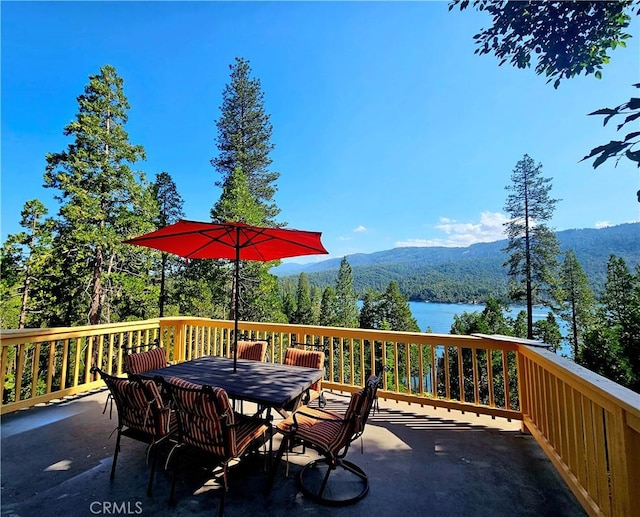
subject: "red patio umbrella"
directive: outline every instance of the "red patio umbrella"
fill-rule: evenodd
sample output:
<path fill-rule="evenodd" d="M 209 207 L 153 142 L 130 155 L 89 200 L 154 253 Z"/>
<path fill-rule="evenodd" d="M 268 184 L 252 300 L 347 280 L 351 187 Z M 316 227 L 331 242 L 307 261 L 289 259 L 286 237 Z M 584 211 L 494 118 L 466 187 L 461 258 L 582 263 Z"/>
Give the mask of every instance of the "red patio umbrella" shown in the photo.
<path fill-rule="evenodd" d="M 234 373 L 236 369 L 238 330 L 238 294 L 239 260 L 268 261 L 289 257 L 328 253 L 320 241 L 321 233 L 294 229 L 259 227 L 238 222 L 212 223 L 184 220 L 179 221 L 150 233 L 123 242 L 144 246 L 175 254 L 188 259 L 228 259 L 234 261 L 234 276 L 235 282 L 234 305 Z"/>

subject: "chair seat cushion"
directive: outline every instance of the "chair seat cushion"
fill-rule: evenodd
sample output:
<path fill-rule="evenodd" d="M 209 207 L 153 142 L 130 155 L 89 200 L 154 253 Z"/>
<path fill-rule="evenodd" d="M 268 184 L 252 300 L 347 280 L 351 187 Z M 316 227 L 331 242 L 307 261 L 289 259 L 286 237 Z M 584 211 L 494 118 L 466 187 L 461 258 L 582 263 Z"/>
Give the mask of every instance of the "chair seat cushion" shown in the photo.
<path fill-rule="evenodd" d="M 304 406 L 296 411 L 295 421 L 299 425 L 295 431 L 295 438 L 315 444 L 326 450 L 333 450 L 340 438 L 344 430 L 344 425 L 343 416 L 332 412 Z M 294 417 L 292 415 L 277 424 L 277 429 L 283 433 L 291 433 L 294 422 Z"/>
<path fill-rule="evenodd" d="M 242 455 L 253 442 L 265 434 L 268 428 L 264 421 L 258 421 L 257 419 L 236 413 L 236 455 Z"/>

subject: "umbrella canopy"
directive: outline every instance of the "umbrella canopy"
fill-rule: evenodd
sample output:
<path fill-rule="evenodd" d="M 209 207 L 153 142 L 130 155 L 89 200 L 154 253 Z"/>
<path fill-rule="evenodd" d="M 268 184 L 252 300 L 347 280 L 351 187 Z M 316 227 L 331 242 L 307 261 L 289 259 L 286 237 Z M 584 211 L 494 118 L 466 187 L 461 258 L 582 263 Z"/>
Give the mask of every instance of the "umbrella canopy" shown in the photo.
<path fill-rule="evenodd" d="M 321 233 L 294 229 L 259 227 L 237 222 L 212 223 L 184 220 L 179 221 L 150 233 L 123 242 L 139 245 L 175 254 L 188 259 L 226 259 L 233 260 L 235 265 L 234 320 L 234 372 L 236 368 L 238 329 L 238 285 L 240 260 L 261 261 L 265 262 L 290 257 L 328 253 L 320 241 Z"/>

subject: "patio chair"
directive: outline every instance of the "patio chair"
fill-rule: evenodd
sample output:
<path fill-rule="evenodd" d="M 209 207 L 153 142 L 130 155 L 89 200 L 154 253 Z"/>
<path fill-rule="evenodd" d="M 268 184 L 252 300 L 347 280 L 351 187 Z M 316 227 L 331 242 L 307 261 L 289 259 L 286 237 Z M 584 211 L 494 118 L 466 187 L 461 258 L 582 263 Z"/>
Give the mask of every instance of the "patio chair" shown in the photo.
<path fill-rule="evenodd" d="M 159 446 L 170 438 L 177 430 L 175 413 L 163 403 L 159 387 L 153 380 L 144 380 L 134 374 L 130 374 L 129 378 L 121 378 L 110 375 L 93 366 L 91 373 L 98 373 L 109 389 L 110 393 L 104 408 L 105 413 L 109 403 L 115 402 L 118 419 L 116 444 L 112 464 L 110 479 L 114 479 L 117 461 L 120 450 L 121 437 L 125 436 L 148 444 L 146 460 L 151 467 L 147 491 L 147 495 L 151 496 Z"/>
<path fill-rule="evenodd" d="M 352 442 L 361 437 L 364 431 L 367 420 L 377 396 L 377 390 L 382 376 L 382 372 L 377 376 L 371 375 L 364 388 L 352 394 L 349 405 L 344 415 L 326 410 L 303 406 L 286 419 L 277 424 L 276 430 L 284 435 L 267 486 L 271 488 L 278 466 L 285 451 L 289 450 L 290 444 L 300 442 L 319 453 L 321 457 L 308 463 L 298 474 L 297 481 L 303 494 L 320 503 L 335 506 L 339 506 L 357 502 L 367 494 L 369 489 L 369 481 L 365 472 L 355 464 L 344 459 Z"/>
<path fill-rule="evenodd" d="M 263 340 L 249 341 L 241 340 L 237 342 L 237 359 L 245 359 L 264 362 L 266 357 L 268 342 Z"/>
<path fill-rule="evenodd" d="M 169 364 L 166 358 L 165 350 L 158 347 L 147 351 L 134 353 L 128 353 L 125 356 L 125 371 L 129 374 L 139 374 L 168 366 Z"/>
<path fill-rule="evenodd" d="M 321 351 L 314 351 L 297 348 L 286 348 L 283 365 L 300 366 L 318 369 L 324 369 L 325 353 Z M 320 380 L 309 388 L 304 396 L 303 404 L 307 405 L 313 400 L 318 399 L 318 405 L 321 409 L 326 406 L 326 400 L 322 392 L 322 381 Z M 296 408 L 290 407 L 285 407 L 285 410 L 291 410 Z"/>
<path fill-rule="evenodd" d="M 175 453 L 174 471 L 172 479 L 169 503 L 175 504 L 175 486 L 179 463 L 179 453 L 186 446 L 213 458 L 215 466 L 222 466 L 222 489 L 219 515 L 223 515 L 226 493 L 228 489 L 228 467 L 230 461 L 237 458 L 265 443 L 268 434 L 271 440 L 270 426 L 267 420 L 256 417 L 249 417 L 234 412 L 226 391 L 222 388 L 196 384 L 175 377 L 165 380 L 164 386 L 170 397 L 178 417 L 178 426 L 177 443 L 169 454 L 167 466 Z"/>

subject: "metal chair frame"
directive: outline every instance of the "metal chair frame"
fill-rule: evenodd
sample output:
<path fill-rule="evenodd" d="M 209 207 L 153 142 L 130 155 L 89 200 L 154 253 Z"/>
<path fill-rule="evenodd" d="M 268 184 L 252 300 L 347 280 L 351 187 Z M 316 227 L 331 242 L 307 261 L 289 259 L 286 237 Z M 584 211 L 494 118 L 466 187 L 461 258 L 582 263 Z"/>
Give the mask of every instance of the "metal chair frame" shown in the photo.
<path fill-rule="evenodd" d="M 169 505 L 175 505 L 175 488 L 181 450 L 186 447 L 193 448 L 213 459 L 214 466 L 222 466 L 222 488 L 220 505 L 218 514 L 222 517 L 224 510 L 226 493 L 228 489 L 228 469 L 230 461 L 243 456 L 266 442 L 267 436 L 270 442 L 269 449 L 269 457 L 272 452 L 272 436 L 270 422 L 266 419 L 254 416 L 248 417 L 222 408 L 217 397 L 214 392 L 215 388 L 205 385 L 195 385 L 184 382 L 184 385 L 177 385 L 169 380 L 163 382 L 164 388 L 167 392 L 177 413 L 178 427 L 177 442 L 169 454 L 166 464 L 167 469 L 175 453 L 175 459 L 169 501 Z M 208 429 L 198 426 L 198 435 L 192 430 L 193 425 L 187 425 L 187 419 L 193 418 L 192 409 L 184 399 L 194 393 L 197 397 L 193 402 L 194 406 L 211 402 L 216 411 L 211 416 L 216 420 L 217 430 L 214 436 Z M 259 435 L 261 430 L 264 437 L 261 443 L 257 437 L 244 444 L 232 443 L 236 431 L 242 426 L 251 425 L 249 436 Z M 220 447 L 223 454 L 217 454 L 208 449 Z"/>
<path fill-rule="evenodd" d="M 110 479 L 114 480 L 117 461 L 120 450 L 121 437 L 124 436 L 148 444 L 146 455 L 146 462 L 151 467 L 146 495 L 151 496 L 158 455 L 158 448 L 161 444 L 170 439 L 177 430 L 170 408 L 164 404 L 160 395 L 160 388 L 155 395 L 146 383 L 150 383 L 154 381 L 143 381 L 138 375 L 130 374 L 128 378 L 116 377 L 108 374 L 97 367 L 92 367 L 91 373 L 100 375 L 110 391 L 102 413 L 106 412 L 107 406 L 115 402 L 118 418 L 116 443 L 110 475 Z M 139 408 L 134 408 L 131 400 L 126 397 L 118 386 L 120 384 L 136 386 L 143 393 L 147 403 L 146 409 L 138 413 Z M 148 428 L 153 428 L 154 432 L 147 432 Z M 111 405 L 110 418 L 112 410 Z"/>
<path fill-rule="evenodd" d="M 292 444 L 300 442 L 319 453 L 321 457 L 310 462 L 298 473 L 297 480 L 300 489 L 304 495 L 322 504 L 337 506 L 352 504 L 360 500 L 369 492 L 369 481 L 365 472 L 355 464 L 344 459 L 349 450 L 351 443 L 362 436 L 367 420 L 376 400 L 378 387 L 381 381 L 383 371 L 376 376 L 371 376 L 363 389 L 352 395 L 350 407 L 343 416 L 329 411 L 314 409 L 304 406 L 292 414 L 290 418 L 278 425 L 278 430 L 282 433 L 283 437 L 268 484 L 268 491 L 271 487 L 279 464 L 282 459 L 284 452 L 290 448 Z M 320 437 L 316 440 L 313 436 L 313 426 L 301 436 L 298 432 L 300 427 L 298 419 L 302 416 L 320 423 L 324 421 L 341 424 L 340 435 L 335 444 L 328 446 L 320 441 Z M 347 476 L 352 476 L 360 487 L 358 491 L 345 497 L 332 497 L 328 488 L 330 475 L 338 469 L 342 469 Z M 314 474 L 323 468 L 327 470 L 322 474 L 319 486 L 313 486 Z M 351 412 L 351 405 L 359 404 Z"/>

